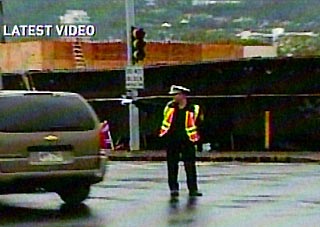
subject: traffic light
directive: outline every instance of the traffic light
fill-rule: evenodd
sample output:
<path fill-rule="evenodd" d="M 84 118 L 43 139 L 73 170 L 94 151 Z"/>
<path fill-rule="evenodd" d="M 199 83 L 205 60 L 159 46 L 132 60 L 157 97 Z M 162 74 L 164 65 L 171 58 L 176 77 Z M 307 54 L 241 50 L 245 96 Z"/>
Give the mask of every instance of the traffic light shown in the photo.
<path fill-rule="evenodd" d="M 145 34 L 146 34 L 144 30 L 142 28 L 132 27 L 131 30 L 131 38 L 132 56 L 132 63 L 134 64 L 144 59 L 146 55 L 144 49 L 146 43 L 144 40 Z"/>

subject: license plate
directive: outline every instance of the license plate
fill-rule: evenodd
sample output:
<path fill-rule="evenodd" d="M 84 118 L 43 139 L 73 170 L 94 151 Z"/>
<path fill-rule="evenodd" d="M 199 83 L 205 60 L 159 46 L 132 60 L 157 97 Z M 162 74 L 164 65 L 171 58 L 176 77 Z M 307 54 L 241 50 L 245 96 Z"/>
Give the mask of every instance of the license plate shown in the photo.
<path fill-rule="evenodd" d="M 56 151 L 58 152 L 34 152 L 30 153 L 30 163 L 36 165 L 46 165 L 59 164 L 63 164 L 72 162 L 72 158 L 70 152 L 62 152 Z"/>

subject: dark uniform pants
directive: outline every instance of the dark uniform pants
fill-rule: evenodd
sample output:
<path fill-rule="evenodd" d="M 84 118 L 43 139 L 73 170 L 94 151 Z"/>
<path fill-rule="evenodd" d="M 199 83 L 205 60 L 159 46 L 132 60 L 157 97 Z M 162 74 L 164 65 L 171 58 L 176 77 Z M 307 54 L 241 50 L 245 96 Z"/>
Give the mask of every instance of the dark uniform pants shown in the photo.
<path fill-rule="evenodd" d="M 197 177 L 195 161 L 196 161 L 195 148 L 194 144 L 189 141 L 176 141 L 168 143 L 167 154 L 168 179 L 170 191 L 179 190 L 178 178 L 179 162 L 181 159 L 184 163 L 184 167 L 186 172 L 187 180 L 187 184 L 189 191 L 198 191 L 197 184 Z"/>

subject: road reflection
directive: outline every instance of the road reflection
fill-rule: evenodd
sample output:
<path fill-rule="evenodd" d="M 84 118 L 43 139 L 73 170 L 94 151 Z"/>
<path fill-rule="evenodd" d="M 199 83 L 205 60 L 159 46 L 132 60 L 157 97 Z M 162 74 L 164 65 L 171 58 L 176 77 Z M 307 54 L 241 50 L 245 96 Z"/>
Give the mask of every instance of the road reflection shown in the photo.
<path fill-rule="evenodd" d="M 180 201 L 180 199 L 178 198 L 170 198 L 169 203 L 169 207 L 167 216 L 168 218 L 168 226 L 184 226 L 188 225 L 192 226 L 196 226 L 197 220 L 197 206 L 198 198 L 196 197 L 189 197 L 186 202 L 184 201 Z"/>
<path fill-rule="evenodd" d="M 41 222 L 50 223 L 54 226 L 67 226 L 71 223 L 77 223 L 76 226 L 86 226 L 91 222 L 91 226 L 100 227 L 99 223 L 93 224 L 98 221 L 94 219 L 96 218 L 91 214 L 90 208 L 85 204 L 79 204 L 81 205 L 71 207 L 64 204 L 57 209 L 51 209 L 23 207 L 9 205 L 4 203 L 0 201 L 0 215 L 1 213 L 0 224 L 2 226 L 19 226 L 20 223 L 23 227 L 27 223 L 31 224 L 34 223 L 36 225 Z"/>

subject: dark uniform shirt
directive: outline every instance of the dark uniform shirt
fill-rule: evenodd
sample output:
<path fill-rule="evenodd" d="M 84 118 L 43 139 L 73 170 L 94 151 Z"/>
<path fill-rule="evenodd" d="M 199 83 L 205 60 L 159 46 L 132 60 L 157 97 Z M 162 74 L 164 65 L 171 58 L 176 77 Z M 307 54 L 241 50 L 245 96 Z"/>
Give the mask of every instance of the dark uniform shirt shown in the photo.
<path fill-rule="evenodd" d="M 171 125 L 169 133 L 170 137 L 176 141 L 188 141 L 188 137 L 185 129 L 186 113 L 187 108 L 179 109 L 181 108 L 176 107 L 176 108 L 173 119 L 172 125 Z"/>

